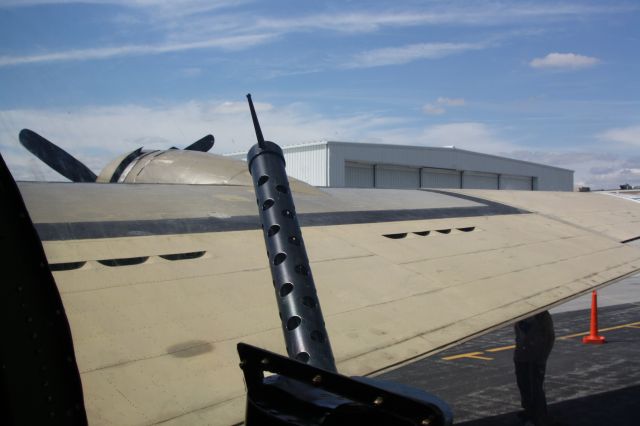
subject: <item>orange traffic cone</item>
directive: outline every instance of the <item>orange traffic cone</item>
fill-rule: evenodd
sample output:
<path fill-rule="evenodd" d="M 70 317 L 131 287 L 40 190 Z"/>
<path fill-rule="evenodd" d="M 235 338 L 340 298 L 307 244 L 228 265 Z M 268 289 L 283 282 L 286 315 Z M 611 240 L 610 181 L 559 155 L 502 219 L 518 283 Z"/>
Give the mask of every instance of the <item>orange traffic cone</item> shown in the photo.
<path fill-rule="evenodd" d="M 602 344 L 606 341 L 604 336 L 598 335 L 598 325 L 597 302 L 597 292 L 594 290 L 592 293 L 591 321 L 590 324 L 590 334 L 583 337 L 583 343 L 588 344 Z"/>

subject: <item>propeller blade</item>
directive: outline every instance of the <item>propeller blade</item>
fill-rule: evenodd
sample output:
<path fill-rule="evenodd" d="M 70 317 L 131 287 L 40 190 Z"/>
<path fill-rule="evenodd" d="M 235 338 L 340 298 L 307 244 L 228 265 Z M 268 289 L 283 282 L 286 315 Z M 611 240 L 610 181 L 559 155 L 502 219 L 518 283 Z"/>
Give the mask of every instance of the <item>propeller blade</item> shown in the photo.
<path fill-rule="evenodd" d="M 209 134 L 183 149 L 188 150 L 205 152 L 208 152 L 213 146 L 215 141 L 214 136 Z"/>
<path fill-rule="evenodd" d="M 19 134 L 20 143 L 33 154 L 53 169 L 65 177 L 74 182 L 95 182 L 97 177 L 91 170 L 78 160 L 62 149 L 36 133 L 28 129 L 23 129 Z"/>

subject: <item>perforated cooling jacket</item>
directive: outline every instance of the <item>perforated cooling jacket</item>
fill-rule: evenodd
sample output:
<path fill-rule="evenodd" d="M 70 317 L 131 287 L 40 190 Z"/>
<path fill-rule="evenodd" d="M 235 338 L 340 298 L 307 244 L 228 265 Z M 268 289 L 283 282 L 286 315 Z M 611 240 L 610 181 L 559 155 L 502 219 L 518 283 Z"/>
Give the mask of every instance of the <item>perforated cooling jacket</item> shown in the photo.
<path fill-rule="evenodd" d="M 285 162 L 282 151 L 276 143 L 266 141 L 262 147 L 254 145 L 249 152 L 247 158 L 254 185 L 260 218 L 276 295 L 283 332 L 289 357 L 329 371 L 336 371 L 335 363 L 326 329 L 295 209 L 285 169 Z"/>

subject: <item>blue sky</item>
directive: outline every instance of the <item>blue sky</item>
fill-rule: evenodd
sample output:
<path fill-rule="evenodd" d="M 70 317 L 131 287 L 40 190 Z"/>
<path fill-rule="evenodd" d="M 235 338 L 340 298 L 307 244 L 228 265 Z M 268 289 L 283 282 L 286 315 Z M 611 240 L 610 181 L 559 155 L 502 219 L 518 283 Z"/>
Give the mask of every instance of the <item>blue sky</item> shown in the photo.
<path fill-rule="evenodd" d="M 216 135 L 215 153 L 245 150 L 255 142 L 244 94 L 252 92 L 266 137 L 284 145 L 325 139 L 399 144 L 455 147 L 535 161 L 576 170 L 576 183 L 607 189 L 626 182 L 640 186 L 640 5 L 635 1 L 329 1 L 325 2 L 196 0 L 83 1 L 0 0 L 0 149 L 17 179 L 61 179 L 18 146 L 17 135 L 21 128 L 31 128 L 68 150 L 97 172 L 114 156 L 142 145 L 149 148 L 184 146 L 208 132 Z"/>

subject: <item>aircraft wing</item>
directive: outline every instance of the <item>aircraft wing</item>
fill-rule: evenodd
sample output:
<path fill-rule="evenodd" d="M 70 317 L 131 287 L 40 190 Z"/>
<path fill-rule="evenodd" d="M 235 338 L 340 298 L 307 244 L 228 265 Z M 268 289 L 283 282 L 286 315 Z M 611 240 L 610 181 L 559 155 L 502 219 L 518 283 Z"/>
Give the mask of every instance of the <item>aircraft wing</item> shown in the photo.
<path fill-rule="evenodd" d="M 136 185 L 21 183 L 19 187 L 43 243 L 70 322 L 90 424 L 232 424 L 243 420 L 245 391 L 235 345 L 241 341 L 285 354 L 281 328 L 252 188 L 245 186 L 186 185 Z M 490 191 L 446 191 L 357 189 L 324 189 L 293 194 L 339 372 L 348 375 L 369 375 L 433 353 L 451 345 L 615 281 L 640 270 L 640 249 L 621 243 L 639 236 L 640 204 L 596 194 Z"/>

